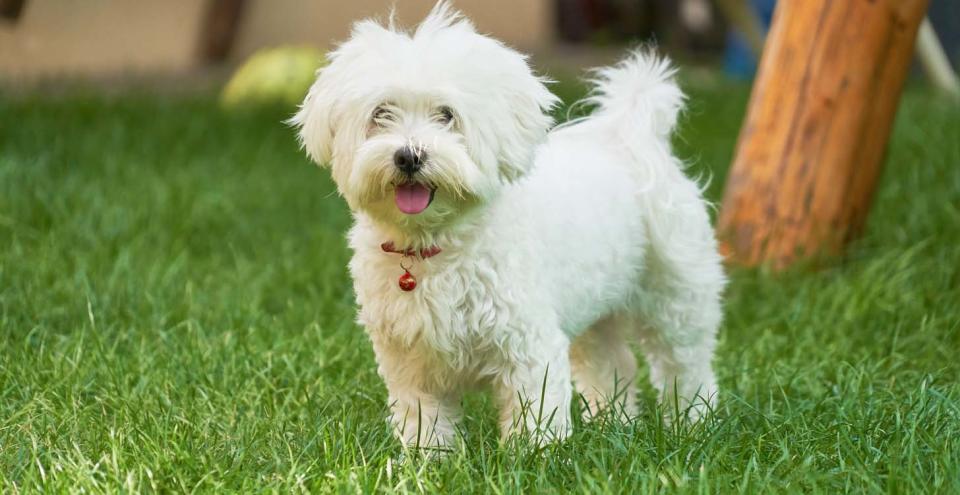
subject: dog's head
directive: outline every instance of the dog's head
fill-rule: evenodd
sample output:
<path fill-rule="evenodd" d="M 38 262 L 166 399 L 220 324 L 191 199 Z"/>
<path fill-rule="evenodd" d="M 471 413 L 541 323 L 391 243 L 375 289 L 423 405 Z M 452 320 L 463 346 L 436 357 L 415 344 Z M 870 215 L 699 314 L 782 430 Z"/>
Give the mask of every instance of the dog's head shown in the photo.
<path fill-rule="evenodd" d="M 334 181 L 352 209 L 366 212 L 375 218 L 401 227 L 438 228 L 453 222 L 465 211 L 494 199 L 503 185 L 524 175 L 531 168 L 535 146 L 541 141 L 552 122 L 546 113 L 558 100 L 527 65 L 526 57 L 497 41 L 477 33 L 471 23 L 441 1 L 412 34 L 368 20 L 355 24 L 350 38 L 329 55 L 329 64 L 321 70 L 297 114 L 291 119 L 309 156 L 320 165 L 330 165 Z"/>

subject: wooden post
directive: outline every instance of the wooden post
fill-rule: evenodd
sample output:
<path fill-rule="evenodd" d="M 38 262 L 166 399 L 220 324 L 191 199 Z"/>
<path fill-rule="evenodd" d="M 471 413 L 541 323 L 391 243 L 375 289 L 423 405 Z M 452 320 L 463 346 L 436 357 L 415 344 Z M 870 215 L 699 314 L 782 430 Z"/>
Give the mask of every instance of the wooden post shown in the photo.
<path fill-rule="evenodd" d="M 781 269 L 799 258 L 821 254 L 837 254 L 862 229 L 881 167 L 901 91 L 909 66 L 918 29 L 929 0 L 780 0 L 777 4 L 723 198 L 718 228 L 724 252 L 733 263 L 752 265 L 767 263 Z"/>

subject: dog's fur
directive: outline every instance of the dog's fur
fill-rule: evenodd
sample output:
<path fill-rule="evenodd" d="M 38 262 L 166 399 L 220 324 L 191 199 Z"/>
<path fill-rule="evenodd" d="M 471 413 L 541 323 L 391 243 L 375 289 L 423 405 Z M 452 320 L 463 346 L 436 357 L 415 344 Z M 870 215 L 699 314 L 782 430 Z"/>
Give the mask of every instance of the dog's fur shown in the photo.
<path fill-rule="evenodd" d="M 696 419 L 713 403 L 717 389 L 711 362 L 721 315 L 720 296 L 726 281 L 700 187 L 683 173 L 681 162 L 672 155 L 669 138 L 684 100 L 668 61 L 639 50 L 616 66 L 595 71 L 592 116 L 554 129 L 547 113 L 558 101 L 529 67 L 524 56 L 475 30 L 470 22 L 441 2 L 412 33 L 369 20 L 356 23 L 350 39 L 333 51 L 293 121 L 310 158 L 327 166 L 356 220 L 348 238 L 355 255 L 350 263 L 361 323 L 369 334 L 388 391 L 396 433 L 408 445 L 446 445 L 454 438 L 462 391 L 480 384 L 493 386 L 504 434 L 528 428 L 558 439 L 570 432 L 571 378 L 591 415 L 611 403 L 630 414 L 635 413 L 635 357 L 627 342 L 636 336 L 651 368 L 651 378 L 665 399 Z M 435 189 L 434 201 L 420 215 L 403 214 L 394 203 L 394 187 L 412 179 Z M 394 163 L 394 153 L 407 145 L 424 155 L 424 167 L 414 176 L 405 176 Z M 436 246 L 443 252 L 423 260 L 381 250 L 383 242 L 415 250 Z M 419 281 L 411 293 L 398 288 L 401 261 Z"/>

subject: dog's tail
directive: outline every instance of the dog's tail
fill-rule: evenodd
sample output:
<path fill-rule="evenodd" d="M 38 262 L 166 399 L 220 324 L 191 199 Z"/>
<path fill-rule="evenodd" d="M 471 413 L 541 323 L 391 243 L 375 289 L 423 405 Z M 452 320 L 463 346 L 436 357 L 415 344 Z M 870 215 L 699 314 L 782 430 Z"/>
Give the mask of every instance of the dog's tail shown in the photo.
<path fill-rule="evenodd" d="M 678 115 L 684 104 L 685 96 L 674 81 L 676 70 L 667 58 L 659 56 L 650 49 L 637 49 L 626 58 L 614 66 L 595 69 L 589 81 L 594 89 L 584 101 L 597 107 L 590 119 L 598 123 L 609 123 L 613 125 L 611 130 L 618 133 L 627 143 L 635 143 L 636 138 L 653 134 L 661 138 L 667 138 L 674 129 Z"/>

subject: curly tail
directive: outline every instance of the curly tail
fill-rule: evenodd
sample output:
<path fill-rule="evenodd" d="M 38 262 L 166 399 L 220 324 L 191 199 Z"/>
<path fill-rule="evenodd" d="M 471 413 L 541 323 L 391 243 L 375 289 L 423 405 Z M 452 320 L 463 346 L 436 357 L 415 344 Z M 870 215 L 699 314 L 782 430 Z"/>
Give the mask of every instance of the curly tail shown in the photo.
<path fill-rule="evenodd" d="M 668 58 L 659 56 L 648 49 L 638 49 L 614 66 L 595 69 L 588 82 L 593 86 L 593 91 L 585 101 L 598 107 L 590 118 L 598 123 L 608 122 L 625 133 L 623 137 L 630 140 L 631 131 L 649 133 L 665 138 L 669 136 L 676 124 L 678 115 L 684 104 L 685 96 L 674 81 L 675 70 Z"/>

